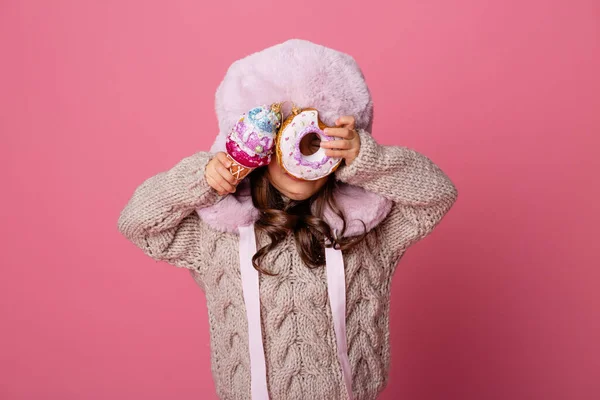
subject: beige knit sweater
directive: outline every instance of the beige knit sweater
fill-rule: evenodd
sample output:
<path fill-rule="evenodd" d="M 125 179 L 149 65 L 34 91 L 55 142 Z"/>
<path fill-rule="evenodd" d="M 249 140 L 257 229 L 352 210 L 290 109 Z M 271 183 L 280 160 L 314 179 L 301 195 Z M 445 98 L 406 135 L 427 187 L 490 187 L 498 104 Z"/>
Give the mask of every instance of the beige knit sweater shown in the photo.
<path fill-rule="evenodd" d="M 374 400 L 387 383 L 390 354 L 389 341 L 389 306 L 391 278 L 398 262 L 408 246 L 431 232 L 451 207 L 457 196 L 457 189 L 441 169 L 420 153 L 404 147 L 379 145 L 369 133 L 360 131 L 361 147 L 358 157 L 349 165 L 340 167 L 335 173 L 338 180 L 383 195 L 394 202 L 390 213 L 359 245 L 343 254 L 346 271 L 348 352 L 353 378 L 354 399 Z M 226 400 L 250 400 L 250 377 L 247 327 L 238 258 L 238 235 L 215 230 L 201 219 L 194 210 L 214 204 L 222 198 L 204 180 L 204 168 L 214 154 L 199 152 L 184 159 L 171 169 L 149 178 L 139 186 L 120 215 L 118 225 L 121 232 L 152 258 L 189 269 L 206 294 L 210 326 L 212 372 L 219 398 Z M 269 394 L 272 400 L 295 399 L 346 399 L 346 394 L 336 352 L 336 344 L 328 301 L 324 268 L 310 269 L 304 264 L 295 248 L 293 235 L 290 235 L 262 261 L 277 276 L 260 276 L 260 297 Z M 261 247 L 269 241 L 265 235 L 257 234 L 257 247 Z"/>

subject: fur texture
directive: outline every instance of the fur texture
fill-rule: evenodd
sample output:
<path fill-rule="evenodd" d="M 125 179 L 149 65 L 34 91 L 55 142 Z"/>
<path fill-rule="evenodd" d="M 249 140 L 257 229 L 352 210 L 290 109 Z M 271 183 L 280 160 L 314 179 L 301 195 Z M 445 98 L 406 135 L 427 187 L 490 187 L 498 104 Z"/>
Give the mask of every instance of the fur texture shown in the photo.
<path fill-rule="evenodd" d="M 365 223 L 368 232 L 381 222 L 391 210 L 392 202 L 383 197 L 355 186 L 345 184 L 341 184 L 335 194 L 339 206 L 345 215 L 347 224 L 345 236 L 353 236 L 360 235 L 364 229 L 361 221 Z M 202 219 L 213 228 L 222 232 L 237 233 L 237 227 L 248 225 L 259 218 L 259 213 L 252 203 L 248 178 L 244 179 L 240 184 L 235 194 L 226 196 L 218 203 L 209 207 L 200 208 L 196 211 Z M 342 222 L 338 216 L 327 207 L 325 211 L 324 219 L 332 228 L 341 231 L 342 227 Z"/>
<path fill-rule="evenodd" d="M 216 92 L 216 110 L 220 131 L 211 147 L 210 152 L 226 151 L 226 137 L 240 116 L 256 106 L 289 100 L 301 108 L 313 107 L 319 110 L 319 116 L 325 124 L 333 126 L 338 117 L 344 115 L 354 115 L 357 128 L 371 132 L 373 116 L 373 104 L 365 79 L 358 65 L 350 55 L 304 40 L 292 39 L 248 56 L 232 63 Z M 361 235 L 364 226 L 358 221 L 364 221 L 368 231 L 378 225 L 390 211 L 392 204 L 390 200 L 355 186 L 340 183 L 340 187 L 335 194 L 337 202 L 345 215 L 348 225 L 345 236 Z M 258 210 L 253 207 L 247 177 L 240 185 L 236 193 L 225 197 L 222 201 L 210 207 L 198 209 L 199 216 L 215 229 L 226 232 L 237 232 L 237 227 L 250 224 L 259 218 Z M 328 208 L 324 217 L 332 228 L 341 229 L 341 220 Z M 285 118 L 291 107 L 291 103 L 286 103 L 282 110 Z"/>
<path fill-rule="evenodd" d="M 331 126 L 340 115 L 354 115 L 357 127 L 371 132 L 373 115 L 372 99 L 363 75 L 357 63 L 350 55 L 305 40 L 293 39 L 250 55 L 234 62 L 229 68 L 224 79 L 216 91 L 216 111 L 219 123 L 220 133 L 210 151 L 225 151 L 225 138 L 241 114 L 259 105 L 289 100 L 302 108 L 313 107 L 319 110 L 319 116 L 324 123 Z M 289 102 L 284 109 L 284 114 L 290 107 Z"/>

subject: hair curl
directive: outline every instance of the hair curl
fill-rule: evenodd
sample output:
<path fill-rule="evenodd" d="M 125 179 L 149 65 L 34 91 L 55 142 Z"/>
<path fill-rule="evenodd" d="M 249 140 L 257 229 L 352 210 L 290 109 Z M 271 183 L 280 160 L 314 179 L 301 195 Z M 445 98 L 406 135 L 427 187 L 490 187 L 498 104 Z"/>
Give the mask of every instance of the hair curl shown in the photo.
<path fill-rule="evenodd" d="M 260 217 L 255 223 L 255 229 L 268 235 L 271 242 L 258 250 L 252 259 L 254 268 L 260 272 L 269 275 L 275 275 L 262 267 L 260 263 L 268 252 L 272 250 L 292 231 L 295 238 L 296 248 L 305 264 L 312 269 L 325 264 L 325 247 L 334 247 L 341 250 L 347 250 L 353 247 L 366 236 L 366 226 L 362 220 L 363 231 L 361 235 L 346 239 L 344 235 L 347 225 L 344 214 L 338 206 L 335 199 L 334 192 L 338 184 L 333 174 L 330 175 L 325 185 L 316 193 L 308 199 L 299 201 L 291 199 L 286 203 L 281 194 L 269 181 L 265 173 L 267 167 L 260 167 L 250 175 L 251 192 L 253 204 L 260 212 Z M 324 221 L 323 214 L 326 206 L 330 207 L 332 211 L 340 217 L 343 223 L 341 232 L 337 232 L 337 240 L 334 236 L 331 228 L 328 223 Z M 314 203 L 314 215 L 311 211 Z"/>

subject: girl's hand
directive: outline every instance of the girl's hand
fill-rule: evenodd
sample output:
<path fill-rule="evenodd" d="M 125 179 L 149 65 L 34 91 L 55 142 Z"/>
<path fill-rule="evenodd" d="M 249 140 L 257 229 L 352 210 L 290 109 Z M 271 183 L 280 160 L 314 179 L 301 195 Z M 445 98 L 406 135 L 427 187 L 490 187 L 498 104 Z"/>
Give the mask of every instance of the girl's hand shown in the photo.
<path fill-rule="evenodd" d="M 346 165 L 350 165 L 359 154 L 360 146 L 360 138 L 355 129 L 355 118 L 352 116 L 341 116 L 336 122 L 336 128 L 326 128 L 324 131 L 326 135 L 341 138 L 331 141 L 321 141 L 320 146 L 326 149 L 325 154 L 331 157 L 343 158 Z"/>
<path fill-rule="evenodd" d="M 230 173 L 229 168 L 232 162 L 224 152 L 218 152 L 208 163 L 205 169 L 205 177 L 209 185 L 221 195 L 235 192 L 237 184 L 239 183 L 234 176 Z"/>

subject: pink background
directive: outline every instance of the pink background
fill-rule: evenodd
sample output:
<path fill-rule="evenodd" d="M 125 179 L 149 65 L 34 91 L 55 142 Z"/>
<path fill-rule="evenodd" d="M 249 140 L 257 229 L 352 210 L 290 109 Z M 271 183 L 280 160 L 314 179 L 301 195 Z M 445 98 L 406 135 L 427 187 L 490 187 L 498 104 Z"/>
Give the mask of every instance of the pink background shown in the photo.
<path fill-rule="evenodd" d="M 215 399 L 210 371 L 207 314 L 203 295 L 186 271 L 150 260 L 117 232 L 117 216 L 138 183 L 198 150 L 207 150 L 218 128 L 213 108 L 213 95 L 229 64 L 237 58 L 292 37 L 309 39 L 353 54 L 363 68 L 377 105 L 374 135 L 382 143 L 412 146 L 437 162 L 454 180 L 460 191 L 459 201 L 435 233 L 408 252 L 394 278 L 392 303 L 392 359 L 390 383 L 381 399 L 600 399 L 600 306 L 598 257 L 600 85 L 599 39 L 600 9 L 598 1 L 482 1 L 280 2 L 122 1 L 1 1 L 0 5 L 0 170 L 2 174 L 0 278 L 0 399 Z"/>

